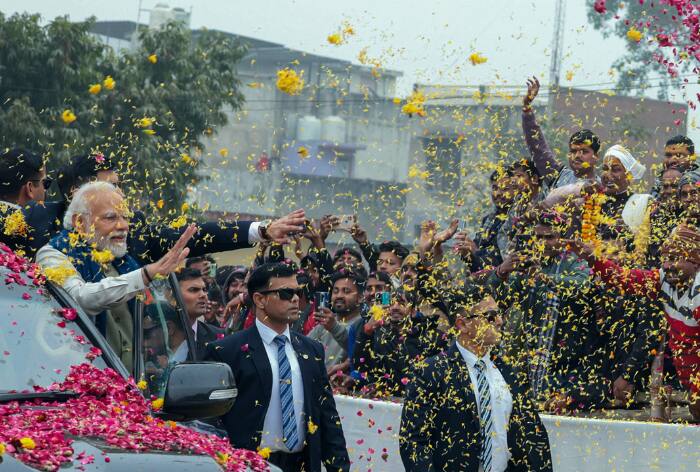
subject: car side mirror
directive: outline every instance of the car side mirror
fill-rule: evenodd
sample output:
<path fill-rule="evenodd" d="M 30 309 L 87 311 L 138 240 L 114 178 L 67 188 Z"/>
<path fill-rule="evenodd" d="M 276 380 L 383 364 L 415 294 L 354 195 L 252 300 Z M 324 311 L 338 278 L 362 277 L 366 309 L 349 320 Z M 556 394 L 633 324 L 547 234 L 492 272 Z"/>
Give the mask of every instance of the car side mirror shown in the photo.
<path fill-rule="evenodd" d="M 165 390 L 163 409 L 160 416 L 177 421 L 186 421 L 216 417 L 226 414 L 233 405 L 238 392 L 233 374 L 229 366 L 223 363 L 205 362 L 189 362 L 177 364 L 171 368 Z"/>

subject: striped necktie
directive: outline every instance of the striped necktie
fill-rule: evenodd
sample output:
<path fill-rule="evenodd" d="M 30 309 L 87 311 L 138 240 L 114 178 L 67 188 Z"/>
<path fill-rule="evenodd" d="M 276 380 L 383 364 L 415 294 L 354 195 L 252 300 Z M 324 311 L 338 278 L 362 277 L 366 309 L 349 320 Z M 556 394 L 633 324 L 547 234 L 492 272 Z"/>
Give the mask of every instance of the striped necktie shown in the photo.
<path fill-rule="evenodd" d="M 480 425 L 482 441 L 481 453 L 480 458 L 482 466 L 484 472 L 491 472 L 492 462 L 492 441 L 493 429 L 491 399 L 489 385 L 486 376 L 486 366 L 484 361 L 480 359 L 475 364 L 475 366 L 479 396 L 479 403 Z"/>
<path fill-rule="evenodd" d="M 295 411 L 294 411 L 291 368 L 285 350 L 286 337 L 283 335 L 278 335 L 274 339 L 277 345 L 278 351 L 279 385 L 280 400 L 282 416 L 283 436 L 283 440 L 289 450 L 292 451 L 297 447 L 299 440 Z"/>

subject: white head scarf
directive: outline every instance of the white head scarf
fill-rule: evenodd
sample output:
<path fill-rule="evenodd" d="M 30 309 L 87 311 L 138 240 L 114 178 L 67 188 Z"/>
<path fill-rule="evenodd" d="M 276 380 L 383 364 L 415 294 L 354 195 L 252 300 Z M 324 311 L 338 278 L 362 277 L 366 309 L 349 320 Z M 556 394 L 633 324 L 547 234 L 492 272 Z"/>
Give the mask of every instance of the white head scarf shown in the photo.
<path fill-rule="evenodd" d="M 626 148 L 618 144 L 609 148 L 606 152 L 604 157 L 614 157 L 618 159 L 625 168 L 631 175 L 633 180 L 638 180 L 642 178 L 646 170 L 646 166 L 637 161 L 634 157 Z"/>

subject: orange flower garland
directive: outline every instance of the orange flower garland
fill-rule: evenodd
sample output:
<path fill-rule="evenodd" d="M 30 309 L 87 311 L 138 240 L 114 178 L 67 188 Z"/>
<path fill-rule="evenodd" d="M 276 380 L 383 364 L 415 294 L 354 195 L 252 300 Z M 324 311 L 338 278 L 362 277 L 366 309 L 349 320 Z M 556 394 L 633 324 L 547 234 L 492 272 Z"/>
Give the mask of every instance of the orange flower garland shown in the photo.
<path fill-rule="evenodd" d="M 584 242 L 595 244 L 599 244 L 601 242 L 597 236 L 596 226 L 603 220 L 601 210 L 602 204 L 605 200 L 605 195 L 600 193 L 585 196 L 584 210 L 582 216 L 581 237 Z"/>

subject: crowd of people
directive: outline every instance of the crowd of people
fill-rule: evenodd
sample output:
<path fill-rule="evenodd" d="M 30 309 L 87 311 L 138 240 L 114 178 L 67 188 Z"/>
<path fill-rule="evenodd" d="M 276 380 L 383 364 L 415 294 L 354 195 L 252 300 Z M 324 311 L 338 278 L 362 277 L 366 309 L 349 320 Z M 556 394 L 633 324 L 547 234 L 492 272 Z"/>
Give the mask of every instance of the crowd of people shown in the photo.
<path fill-rule="evenodd" d="M 108 157 L 91 154 L 78 156 L 57 173 L 62 202 L 44 202 L 51 180 L 40 157 L 17 148 L 0 155 L 1 241 L 32 258 L 67 291 L 90 316 L 128 368 L 133 368 L 133 314 L 136 295 L 174 272 L 190 325 L 183 327 L 168 295 L 152 297 L 143 315 L 147 379 L 156 391 L 171 364 L 187 360 L 216 360 L 230 364 L 239 387 L 239 399 L 220 424 L 237 447 L 271 449 L 271 461 L 286 470 L 315 470 L 322 461 L 329 470 L 347 470 L 347 453 L 331 392 L 404 400 L 400 439 L 402 458 L 407 470 L 505 470 L 509 463 L 523 470 L 552 470 L 548 442 L 537 411 L 565 414 L 607 408 L 636 409 L 650 401 L 655 419 L 663 419 L 673 390 L 684 392 L 691 416 L 700 422 L 700 178 L 693 141 L 682 135 L 667 140 L 661 170 L 646 194 L 631 191 L 642 186 L 646 168 L 622 145 L 609 142 L 606 149 L 593 131 L 581 128 L 569 137 L 568 159 L 561 159 L 549 146 L 532 107 L 540 85 L 533 77 L 523 102 L 522 127 L 530 156 L 519 156 L 495 170 L 489 177 L 493 207 L 473 236 L 454 219 L 440 229 L 435 221 L 422 221 L 420 236 L 413 248 L 393 239 L 373 244 L 358 219 L 347 229 L 355 244 L 329 250 L 325 241 L 343 226 L 338 215 L 309 220 L 302 209 L 270 222 L 206 222 L 176 228 L 154 222 L 138 211 L 132 212 L 119 186 L 119 176 Z M 252 266 L 217 266 L 212 254 L 256 245 L 258 254 Z M 187 348 L 188 336 L 194 340 L 194 353 Z"/>

